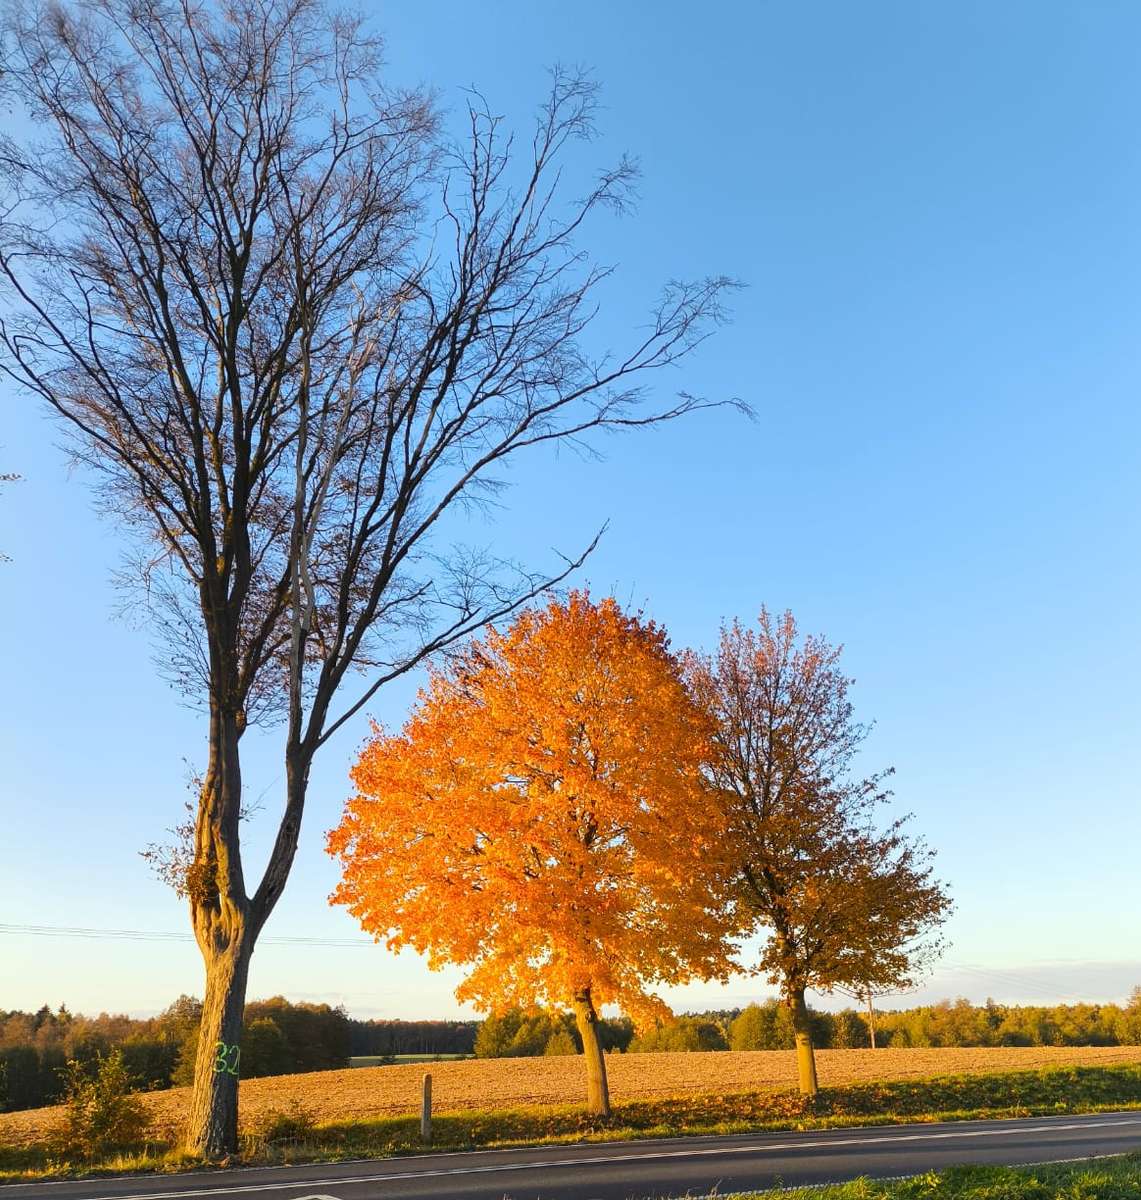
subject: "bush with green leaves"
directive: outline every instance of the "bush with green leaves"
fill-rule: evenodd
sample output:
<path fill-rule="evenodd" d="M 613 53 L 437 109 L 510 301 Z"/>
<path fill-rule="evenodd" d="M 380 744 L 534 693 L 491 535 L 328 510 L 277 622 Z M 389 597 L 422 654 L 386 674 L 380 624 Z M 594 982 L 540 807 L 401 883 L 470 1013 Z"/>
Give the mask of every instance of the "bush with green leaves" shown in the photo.
<path fill-rule="evenodd" d="M 148 1122 L 146 1110 L 134 1090 L 135 1081 L 126 1067 L 121 1050 L 115 1050 L 90 1061 L 69 1060 L 62 1073 L 64 1086 L 62 1118 L 54 1131 L 52 1141 L 56 1150 L 65 1157 L 92 1159 L 111 1151 L 137 1147 L 144 1141 Z"/>

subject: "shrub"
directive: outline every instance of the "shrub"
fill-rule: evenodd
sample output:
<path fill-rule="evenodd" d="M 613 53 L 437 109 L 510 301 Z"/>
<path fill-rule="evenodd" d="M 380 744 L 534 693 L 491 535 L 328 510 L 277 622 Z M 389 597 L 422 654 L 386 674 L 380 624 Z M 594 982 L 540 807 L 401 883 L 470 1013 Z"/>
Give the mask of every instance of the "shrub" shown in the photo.
<path fill-rule="evenodd" d="M 120 1051 L 116 1050 L 87 1063 L 70 1059 L 62 1073 L 64 1088 L 64 1113 L 51 1138 L 54 1148 L 67 1157 L 95 1158 L 111 1150 L 132 1148 L 143 1142 L 147 1126 L 146 1112 L 138 1096 L 133 1093 L 133 1080 L 127 1069 Z"/>
<path fill-rule="evenodd" d="M 316 1128 L 316 1117 L 314 1112 L 300 1103 L 297 1099 L 292 1099 L 286 1108 L 272 1108 L 259 1113 L 250 1124 L 249 1133 L 255 1142 L 264 1145 L 302 1142 L 312 1137 Z"/>

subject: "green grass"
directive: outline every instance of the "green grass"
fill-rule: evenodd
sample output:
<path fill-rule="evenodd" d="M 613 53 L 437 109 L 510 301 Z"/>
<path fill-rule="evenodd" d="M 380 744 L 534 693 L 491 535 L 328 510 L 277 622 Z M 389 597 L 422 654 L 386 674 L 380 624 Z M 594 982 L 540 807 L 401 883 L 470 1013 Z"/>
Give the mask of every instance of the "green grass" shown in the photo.
<path fill-rule="evenodd" d="M 468 1111 L 437 1115 L 433 1121 L 433 1149 L 446 1151 L 596 1141 L 786 1130 L 801 1130 L 895 1123 L 1055 1115 L 1141 1107 L 1141 1066 L 1061 1068 L 991 1075 L 952 1076 L 854 1085 L 823 1090 L 813 1104 L 791 1091 L 767 1091 L 726 1096 L 692 1096 L 616 1103 L 612 1118 L 594 1118 L 575 1106 L 544 1106 L 495 1111 Z M 240 1162 L 252 1165 L 376 1157 L 422 1152 L 417 1116 L 322 1122 L 318 1112 L 292 1112 L 262 1120 L 261 1131 L 246 1136 Z M 203 1165 L 164 1144 L 156 1144 L 87 1164 L 53 1158 L 45 1147 L 0 1147 L 0 1181 L 133 1171 L 172 1171 Z M 289 1136 L 276 1137 L 274 1129 L 289 1130 Z"/>
<path fill-rule="evenodd" d="M 1141 1154 L 1088 1160 L 1081 1162 L 1011 1168 L 968 1167 L 924 1174 L 905 1180 L 880 1182 L 863 1179 L 840 1185 L 757 1193 L 755 1200 L 780 1196 L 782 1200 L 1141 1200 Z"/>

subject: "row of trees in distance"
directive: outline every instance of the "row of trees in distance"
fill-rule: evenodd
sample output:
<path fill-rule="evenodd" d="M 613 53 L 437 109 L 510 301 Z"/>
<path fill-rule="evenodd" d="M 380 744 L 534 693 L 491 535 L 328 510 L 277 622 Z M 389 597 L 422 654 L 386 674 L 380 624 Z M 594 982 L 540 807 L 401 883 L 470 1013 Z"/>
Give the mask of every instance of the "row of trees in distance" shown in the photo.
<path fill-rule="evenodd" d="M 411 1054 L 471 1054 L 477 1057 L 524 1057 L 580 1053 L 581 1045 L 573 1014 L 509 1009 L 481 1020 L 354 1019 L 327 1005 L 292 1004 L 280 997 L 249 1003 L 241 1047 L 247 1076 L 342 1068 L 355 1056 L 384 1057 Z M 56 1102 L 62 1091 L 62 1071 L 69 1060 L 85 1064 L 119 1049 L 134 1087 L 150 1090 L 191 1082 L 201 1002 L 184 996 L 155 1018 L 135 1019 L 124 1015 L 76 1016 L 63 1009 L 0 1013 L 0 1112 Z M 876 1012 L 876 1038 L 879 1047 L 955 1047 L 1141 1045 L 1141 986 L 1125 1004 L 975 1005 L 965 1000 Z M 774 999 L 744 1008 L 684 1014 L 676 1020 L 637 1034 L 629 1018 L 600 1018 L 598 1035 L 607 1052 L 793 1050 L 796 1035 L 787 1006 Z M 865 1013 L 848 1008 L 839 1012 L 809 1010 L 815 1046 L 838 1049 L 870 1047 L 870 1030 Z"/>
<path fill-rule="evenodd" d="M 1003 1005 L 991 1001 L 977 1006 L 964 999 L 902 1009 L 880 1011 L 875 1014 L 876 1045 L 881 1048 L 1084 1046 L 1141 1045 L 1141 991 L 1138 987 L 1126 1004 L 1063 1004 L 1048 1006 Z M 740 1009 L 684 1014 L 676 1020 L 636 1034 L 630 1021 L 602 1021 L 607 1049 L 628 1052 L 673 1052 L 794 1050 L 796 1033 L 788 1006 L 774 999 Z M 483 1021 L 473 1044 L 476 1056 L 521 1056 L 566 1053 L 568 1039 L 577 1042 L 571 1015 L 528 1014 L 515 1010 Z M 809 1010 L 814 1046 L 833 1049 L 871 1048 L 871 1028 L 867 1013 L 850 1008 L 836 1012 Z"/>
<path fill-rule="evenodd" d="M 800 638 L 791 613 L 774 619 L 763 609 L 755 629 L 729 624 L 713 654 L 674 654 L 661 626 L 576 591 L 486 633 L 435 667 L 401 733 L 377 730 L 352 771 L 357 790 L 328 841 L 344 872 L 333 898 L 393 949 L 411 945 L 435 967 L 451 962 L 466 970 L 456 997 L 495 1012 L 512 1006 L 572 1010 L 583 1050 L 590 1110 L 607 1115 L 609 1099 L 598 1010 L 616 1004 L 643 1032 L 671 1017 L 653 987 L 757 972 L 779 985 L 794 1032 L 801 1091 L 818 1091 L 807 990 L 873 992 L 904 989 L 940 948 L 938 931 L 951 906 L 924 844 L 906 833 L 904 817 L 879 824 L 886 772 L 862 777 L 850 769 L 869 728 L 855 721 L 838 649 L 817 637 Z M 759 939 L 759 951 L 739 950 L 750 937 Z"/>
<path fill-rule="evenodd" d="M 203 1003 L 183 995 L 159 1015 L 144 1020 L 106 1013 L 93 1018 L 45 1007 L 35 1012 L 0 1012 L 0 1110 L 35 1107 L 55 1102 L 63 1094 L 63 1069 L 70 1061 L 85 1065 L 118 1050 L 125 1069 L 136 1089 L 151 1090 L 193 1083 Z M 367 1028 L 368 1022 L 353 1022 L 341 1009 L 324 1004 L 292 1003 L 279 996 L 248 1004 L 239 1048 L 242 1072 L 251 1077 L 347 1067 L 357 1026 Z"/>

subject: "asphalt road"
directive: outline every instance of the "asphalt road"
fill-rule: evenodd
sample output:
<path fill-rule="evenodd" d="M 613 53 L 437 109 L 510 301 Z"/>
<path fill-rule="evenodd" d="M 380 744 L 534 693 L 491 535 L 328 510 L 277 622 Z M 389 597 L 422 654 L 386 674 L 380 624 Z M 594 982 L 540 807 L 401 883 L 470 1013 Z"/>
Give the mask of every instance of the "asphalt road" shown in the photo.
<path fill-rule="evenodd" d="M 1065 1160 L 1141 1150 L 1141 1112 L 1054 1118 L 937 1124 L 547 1147 L 535 1149 L 432 1155 L 331 1164 L 11 1185 L 0 1187 L 0 1200 L 394 1200 L 625 1200 L 633 1198 L 695 1196 L 781 1186 L 839 1181 L 860 1176 L 891 1177 L 964 1163 L 1013 1164 Z"/>

